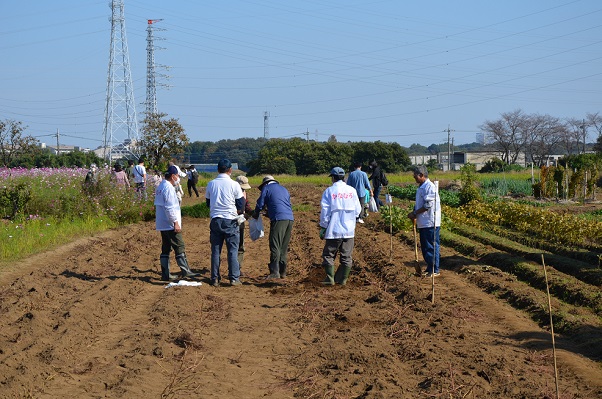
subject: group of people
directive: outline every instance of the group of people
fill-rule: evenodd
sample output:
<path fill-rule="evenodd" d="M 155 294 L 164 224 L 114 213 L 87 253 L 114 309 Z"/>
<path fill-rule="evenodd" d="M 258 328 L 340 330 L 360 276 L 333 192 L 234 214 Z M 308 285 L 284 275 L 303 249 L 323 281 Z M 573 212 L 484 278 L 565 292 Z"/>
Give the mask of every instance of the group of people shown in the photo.
<path fill-rule="evenodd" d="M 221 284 L 220 259 L 222 248 L 226 244 L 229 285 L 234 286 L 241 285 L 241 267 L 244 257 L 244 223 L 250 218 L 258 219 L 265 214 L 270 220 L 269 246 L 270 250 L 269 273 L 267 279 L 286 279 L 288 262 L 287 256 L 294 220 L 290 195 L 287 189 L 271 176 L 265 176 L 258 188 L 261 192 L 254 209 L 247 201 L 246 190 L 251 188 L 245 176 L 238 176 L 236 180 L 231 179 L 232 163 L 226 158 L 217 164 L 218 176 L 207 184 L 205 198 L 210 211 L 211 272 L 210 284 L 216 288 Z M 362 164 L 357 162 L 345 182 L 345 171 L 340 167 L 332 168 L 329 174 L 332 184 L 323 192 L 320 203 L 319 235 L 325 242 L 322 254 L 322 263 L 326 276 L 323 285 L 346 284 L 351 271 L 356 223 L 362 223 L 366 214 L 365 199 L 369 194 L 376 197 L 383 185 L 383 174 L 376 162 L 371 163 L 372 174 L 370 178 L 361 169 Z M 175 187 L 179 182 L 179 171 L 175 165 L 170 165 L 155 195 L 156 218 L 156 229 L 161 232 L 162 242 L 161 262 L 162 280 L 167 281 L 177 278 L 170 274 L 169 259 L 171 248 L 175 253 L 177 263 L 182 272 L 182 277 L 193 277 L 199 275 L 190 270 L 186 259 L 184 243 L 181 233 L 181 219 L 180 206 Z M 418 186 L 415 208 L 407 217 L 416 221 L 419 230 L 423 256 L 427 264 L 426 275 L 439 276 L 439 234 L 441 215 L 440 202 L 437 188 L 428 178 L 428 170 L 422 166 L 416 168 L 413 175 Z M 340 265 L 335 272 L 335 259 L 338 254 Z M 370 179 L 374 185 L 374 190 L 370 185 Z"/>

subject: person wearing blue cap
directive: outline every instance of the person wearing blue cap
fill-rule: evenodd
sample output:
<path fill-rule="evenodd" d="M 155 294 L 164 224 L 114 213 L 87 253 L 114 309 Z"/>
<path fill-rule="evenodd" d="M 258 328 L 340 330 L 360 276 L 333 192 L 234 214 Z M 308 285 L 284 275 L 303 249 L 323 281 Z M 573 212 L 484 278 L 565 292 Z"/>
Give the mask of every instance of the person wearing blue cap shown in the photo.
<path fill-rule="evenodd" d="M 223 159 L 218 162 L 218 176 L 207 184 L 205 198 L 210 210 L 211 276 L 211 285 L 215 287 L 219 286 L 221 278 L 220 273 L 220 257 L 222 248 L 225 240 L 227 249 L 228 269 L 228 276 L 231 286 L 240 286 L 240 266 L 238 261 L 239 235 L 238 215 L 244 211 L 244 196 L 240 185 L 230 177 L 232 172 L 232 163 L 227 159 Z"/>
<path fill-rule="evenodd" d="M 194 277 L 198 276 L 198 273 L 193 273 L 189 267 L 185 252 L 185 246 L 182 234 L 182 222 L 180 204 L 176 195 L 175 187 L 177 180 L 179 180 L 177 168 L 174 166 L 170 166 L 164 176 L 165 178 L 159 185 L 155 191 L 155 197 L 154 204 L 156 208 L 156 230 L 160 231 L 162 239 L 162 251 L 160 256 L 161 272 L 161 280 L 166 281 L 173 280 L 178 277 L 170 274 L 170 252 L 173 247 L 177 264 L 181 270 L 182 278 Z"/>
<path fill-rule="evenodd" d="M 346 284 L 351 270 L 352 262 L 352 254 L 354 246 L 354 236 L 356 224 L 356 220 L 359 216 L 362 209 L 358 197 L 356 189 L 344 183 L 345 172 L 341 167 L 336 167 L 331 170 L 329 175 L 333 184 L 325 190 L 321 198 L 320 227 L 320 238 L 325 240 L 322 256 L 323 260 L 322 264 L 326 273 L 326 279 L 321 283 L 325 285 Z M 334 263 L 338 252 L 340 265 L 334 274 Z"/>

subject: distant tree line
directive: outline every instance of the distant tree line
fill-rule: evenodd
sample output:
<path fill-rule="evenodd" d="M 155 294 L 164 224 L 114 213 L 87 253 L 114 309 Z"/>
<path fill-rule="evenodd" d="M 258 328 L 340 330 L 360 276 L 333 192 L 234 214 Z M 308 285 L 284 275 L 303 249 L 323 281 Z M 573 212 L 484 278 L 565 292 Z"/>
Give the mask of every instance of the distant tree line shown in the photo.
<path fill-rule="evenodd" d="M 382 166 L 385 171 L 393 172 L 404 170 L 411 164 L 405 149 L 397 143 L 369 142 L 356 142 L 340 143 L 330 139 L 326 142 L 307 141 L 300 138 L 284 139 L 243 138 L 234 140 L 222 140 L 215 142 L 193 142 L 186 148 L 183 161 L 191 163 L 216 163 L 224 157 L 238 163 L 240 169 L 247 171 L 249 175 L 264 174 L 293 174 L 306 175 L 327 173 L 333 166 L 339 166 L 348 169 L 356 159 L 366 165 L 374 159 Z"/>
<path fill-rule="evenodd" d="M 590 129 L 596 130 L 598 137 L 597 149 L 602 149 L 602 117 L 597 113 L 589 113 L 581 120 L 574 118 L 562 119 L 545 114 L 527 114 L 520 109 L 510 112 L 502 113 L 499 119 L 485 121 L 480 127 L 481 131 L 485 133 L 491 147 L 501 153 L 502 161 L 508 164 L 514 164 L 521 153 L 526 153 L 527 161 L 539 166 L 545 164 L 549 156 L 554 154 L 575 155 L 584 154 L 588 150 L 587 141 Z"/>

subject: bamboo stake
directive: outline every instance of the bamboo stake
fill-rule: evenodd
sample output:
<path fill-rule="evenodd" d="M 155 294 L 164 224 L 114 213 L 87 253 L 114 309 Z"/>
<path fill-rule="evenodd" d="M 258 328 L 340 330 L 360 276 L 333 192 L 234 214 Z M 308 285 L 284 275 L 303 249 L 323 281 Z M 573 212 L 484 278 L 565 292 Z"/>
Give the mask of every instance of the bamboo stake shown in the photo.
<path fill-rule="evenodd" d="M 552 313 L 551 300 L 547 275 L 546 267 L 543 254 L 541 254 L 542 263 L 543 267 L 547 293 L 549 314 L 550 320 L 551 333 L 553 352 L 554 369 L 555 375 L 556 394 L 556 398 L 558 399 L 560 398 L 559 393 L 559 387 L 558 374 L 556 353 L 555 342 Z"/>
<path fill-rule="evenodd" d="M 433 305 L 435 302 L 435 274 L 436 252 L 436 226 L 437 204 L 437 200 L 439 185 L 439 181 L 434 181 L 435 189 L 435 199 L 433 209 L 433 262 L 431 270 L 431 301 Z"/>
<path fill-rule="evenodd" d="M 418 256 L 417 232 L 416 219 L 413 219 L 413 233 L 414 239 L 415 259 L 415 270 L 419 278 L 421 275 L 421 269 Z"/>
<path fill-rule="evenodd" d="M 389 210 L 390 230 L 390 261 L 392 261 L 393 247 L 393 241 L 392 220 L 392 198 L 389 193 L 389 188 L 387 185 L 387 193 L 385 197 L 386 202 L 388 205 Z"/>

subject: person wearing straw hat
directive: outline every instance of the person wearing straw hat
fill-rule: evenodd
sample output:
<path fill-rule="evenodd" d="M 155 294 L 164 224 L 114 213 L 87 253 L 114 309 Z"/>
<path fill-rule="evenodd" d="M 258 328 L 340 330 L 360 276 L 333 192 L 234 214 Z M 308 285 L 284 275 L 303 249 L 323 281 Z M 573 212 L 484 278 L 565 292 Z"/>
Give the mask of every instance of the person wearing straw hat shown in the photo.
<path fill-rule="evenodd" d="M 439 193 L 434 183 L 429 180 L 427 167 L 422 165 L 416 167 L 413 172 L 413 176 L 419 187 L 416 193 L 414 210 L 407 215 L 411 220 L 415 220 L 419 233 L 422 254 L 427 266 L 425 274 L 428 277 L 439 276 L 440 244 L 441 209 Z"/>
<path fill-rule="evenodd" d="M 320 239 L 326 239 L 322 255 L 326 278 L 322 283 L 323 285 L 346 284 L 352 267 L 352 254 L 354 246 L 354 237 L 356 221 L 362 210 L 356 189 L 344 183 L 345 172 L 341 167 L 336 167 L 331 170 L 329 175 L 333 184 L 325 190 L 321 198 L 320 227 Z M 338 252 L 340 265 L 334 274 L 334 262 Z"/>
<path fill-rule="evenodd" d="M 247 218 L 252 216 L 253 210 L 251 207 L 247 198 L 247 194 L 246 190 L 252 189 L 251 188 L 247 177 L 241 175 L 236 178 L 236 182 L 240 185 L 243 192 L 244 202 L 244 211 L 239 211 L 239 234 L 240 236 L 239 241 L 238 256 L 239 266 L 241 270 L 240 273 L 241 277 L 243 275 L 242 271 L 242 267 L 244 259 L 244 254 L 245 250 L 244 243 L 244 238 L 245 222 Z M 243 217 L 241 220 L 241 216 Z"/>
<path fill-rule="evenodd" d="M 269 244 L 270 250 L 270 258 L 268 279 L 272 279 L 285 278 L 287 274 L 287 255 L 294 220 L 290 195 L 287 189 L 279 184 L 272 175 L 268 175 L 263 178 L 262 182 L 257 188 L 262 191 L 257 201 L 255 209 L 253 213 L 253 218 L 258 219 L 260 212 L 266 209 L 270 222 Z"/>

